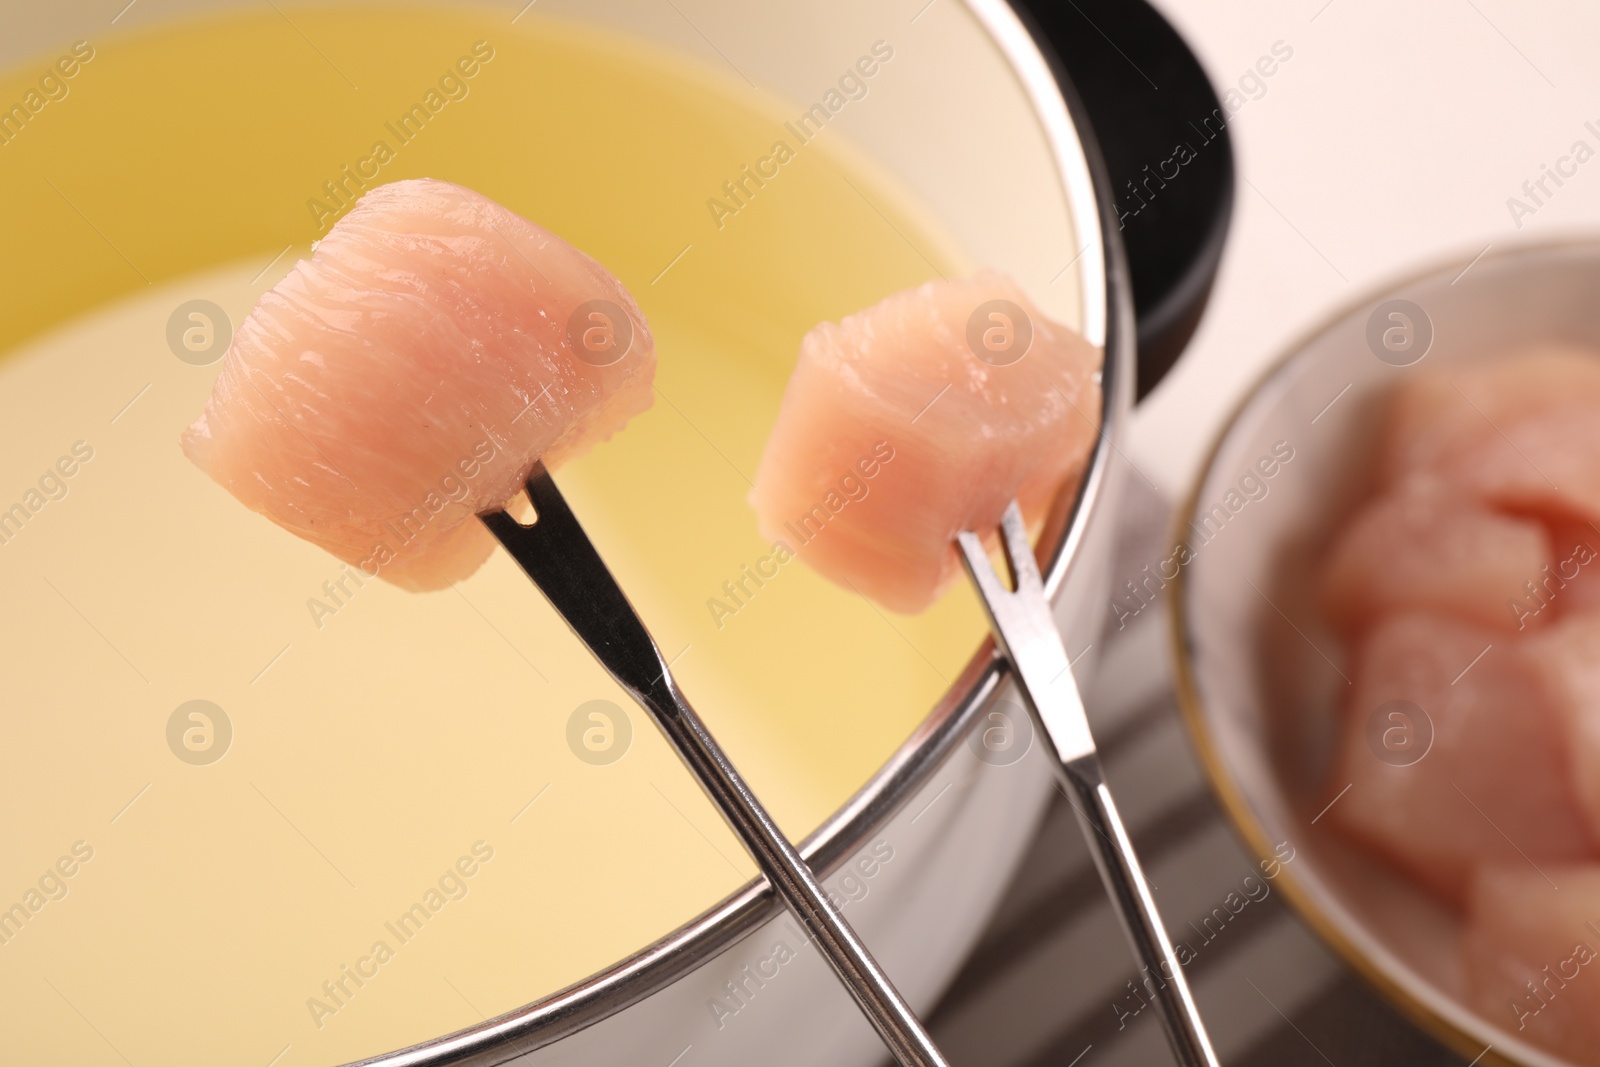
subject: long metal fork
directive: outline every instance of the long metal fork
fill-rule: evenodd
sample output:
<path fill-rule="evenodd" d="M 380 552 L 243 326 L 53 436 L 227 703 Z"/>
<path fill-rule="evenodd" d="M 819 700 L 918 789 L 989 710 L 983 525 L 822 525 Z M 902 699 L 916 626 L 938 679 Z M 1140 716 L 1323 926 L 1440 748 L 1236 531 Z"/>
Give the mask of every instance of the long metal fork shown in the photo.
<path fill-rule="evenodd" d="M 1011 667 L 1023 700 L 1054 749 L 1054 769 L 1067 790 L 1100 874 L 1138 961 L 1143 965 L 1142 982 L 1159 1003 L 1161 1020 L 1178 1061 L 1186 1067 L 1219 1067 L 1177 955 L 1167 935 L 1133 847 L 1108 789 L 1068 656 L 1045 594 L 1041 577 L 1017 503 L 1012 501 L 1002 517 L 1000 540 L 1012 580 L 1009 589 L 996 572 L 977 533 L 962 530 L 957 537 L 961 558 L 985 605 L 997 644 Z"/>
<path fill-rule="evenodd" d="M 767 879 L 801 923 L 902 1067 L 948 1067 L 926 1030 L 839 912 L 793 845 L 785 837 L 677 687 L 656 644 L 540 462 L 525 483 L 536 517 L 528 526 L 501 510 L 478 516 L 607 671 L 650 715 L 747 849 Z"/>

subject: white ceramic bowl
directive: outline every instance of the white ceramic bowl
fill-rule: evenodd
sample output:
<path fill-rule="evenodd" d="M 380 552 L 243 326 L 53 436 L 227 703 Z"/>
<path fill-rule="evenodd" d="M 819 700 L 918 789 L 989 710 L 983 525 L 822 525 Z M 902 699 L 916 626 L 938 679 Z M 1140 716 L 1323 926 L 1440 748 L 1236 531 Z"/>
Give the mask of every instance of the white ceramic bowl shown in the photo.
<path fill-rule="evenodd" d="M 1495 252 L 1475 261 L 1466 255 L 1380 289 L 1335 315 L 1294 346 L 1246 398 L 1224 429 L 1188 501 L 1179 509 L 1173 533 L 1195 552 L 1176 580 L 1173 618 L 1180 701 L 1210 780 L 1238 830 L 1263 859 L 1284 841 L 1296 851 L 1278 883 L 1304 919 L 1390 1002 L 1471 1061 L 1553 1067 L 1563 1061 L 1519 1039 L 1501 1020 L 1482 1017 L 1467 1003 L 1458 953 L 1459 919 L 1391 869 L 1314 821 L 1328 801 L 1327 779 L 1344 652 L 1314 610 L 1312 592 L 1316 563 L 1349 510 L 1365 494 L 1381 396 L 1416 367 L 1440 368 L 1542 340 L 1578 341 L 1600 351 L 1600 322 L 1593 295 L 1600 290 L 1600 240 L 1578 240 Z M 1369 337 L 1405 323 L 1388 317 L 1396 309 L 1413 321 L 1415 348 L 1381 358 Z M 1283 441 L 1294 457 L 1250 494 L 1240 489 L 1240 480 Z M 1388 304 L 1408 300 L 1417 311 Z"/>

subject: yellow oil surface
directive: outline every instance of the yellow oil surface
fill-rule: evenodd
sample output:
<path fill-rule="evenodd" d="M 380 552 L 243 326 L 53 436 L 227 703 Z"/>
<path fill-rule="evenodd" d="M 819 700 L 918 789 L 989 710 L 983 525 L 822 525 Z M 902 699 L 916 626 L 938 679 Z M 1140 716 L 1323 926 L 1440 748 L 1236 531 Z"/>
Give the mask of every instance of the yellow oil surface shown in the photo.
<path fill-rule="evenodd" d="M 789 111 L 738 83 L 619 39 L 526 15 L 515 24 L 467 9 L 289 9 L 176 23 L 44 56 L 0 79 L 0 104 L 51 91 L 0 147 L 5 244 L 0 270 L 0 648 L 5 649 L 4 773 L 0 775 L 0 1063 L 333 1064 L 441 1035 L 546 995 L 644 947 L 737 887 L 754 868 L 644 715 L 630 705 L 503 554 L 457 589 L 421 596 L 351 579 L 338 561 L 241 507 L 181 457 L 177 437 L 208 395 L 227 328 L 201 300 L 237 322 L 341 211 L 357 185 L 428 175 L 476 187 L 590 252 L 631 287 L 655 329 L 661 366 L 654 409 L 558 477 L 690 695 L 790 835 L 802 837 L 852 794 L 916 727 L 978 644 L 983 620 L 964 589 L 919 618 L 889 617 L 763 543 L 744 499 L 803 331 L 964 263 L 893 188 L 826 134 L 804 144 L 783 126 Z M 734 202 L 723 187 L 749 167 L 769 175 Z"/>

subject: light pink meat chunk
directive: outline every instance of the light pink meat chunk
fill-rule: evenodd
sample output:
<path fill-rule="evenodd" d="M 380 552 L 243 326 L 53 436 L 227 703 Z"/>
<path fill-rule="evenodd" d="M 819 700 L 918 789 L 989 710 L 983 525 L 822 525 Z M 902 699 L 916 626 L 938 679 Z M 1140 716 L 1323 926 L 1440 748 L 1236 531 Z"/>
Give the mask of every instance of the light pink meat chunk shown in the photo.
<path fill-rule="evenodd" d="M 1529 640 L 1525 652 L 1540 688 L 1539 697 L 1552 703 L 1559 714 L 1563 731 L 1562 744 L 1568 754 L 1575 792 L 1594 834 L 1600 838 L 1600 612 L 1593 611 L 1567 616 Z"/>
<path fill-rule="evenodd" d="M 1547 516 L 1600 519 L 1600 406 L 1569 405 L 1503 424 L 1495 439 L 1484 438 L 1441 463 L 1432 474 L 1444 483 L 1500 508 Z"/>
<path fill-rule="evenodd" d="M 1455 368 L 1418 367 L 1396 388 L 1390 401 L 1378 459 L 1378 472 L 1388 483 L 1412 473 L 1434 469 L 1464 448 L 1499 435 L 1494 428 L 1573 403 L 1600 408 L 1600 353 L 1573 345 L 1546 343 L 1495 359 Z"/>
<path fill-rule="evenodd" d="M 238 329 L 204 413 L 182 436 L 185 454 L 245 505 L 363 570 L 409 588 L 436 589 L 467 576 L 485 560 L 494 542 L 473 516 L 511 498 L 537 458 L 555 466 L 611 435 L 652 402 L 653 341 L 639 308 L 619 281 L 582 252 L 480 194 L 446 182 L 410 179 L 374 189 L 261 301 Z"/>
<path fill-rule="evenodd" d="M 1570 866 L 1518 864 L 1481 868 L 1473 878 L 1467 900 L 1467 926 L 1462 955 L 1472 1002 L 1485 1018 L 1529 1042 L 1558 1053 L 1576 1064 L 1600 1064 L 1600 865 Z"/>
<path fill-rule="evenodd" d="M 1322 604 L 1331 622 L 1347 631 L 1368 624 L 1381 614 L 1406 609 L 1437 611 L 1485 626 L 1520 630 L 1532 616 L 1515 608 L 1527 594 L 1528 583 L 1542 582 L 1552 561 L 1547 534 L 1538 522 L 1495 513 L 1451 493 L 1404 487 L 1368 503 L 1341 533 L 1331 552 L 1322 580 Z"/>
<path fill-rule="evenodd" d="M 1018 498 L 1027 516 L 1036 519 L 1083 469 L 1099 429 L 1101 352 L 1076 333 L 1044 317 L 1012 279 L 991 270 L 966 280 L 935 282 L 897 294 L 836 324 L 822 323 L 807 334 L 750 494 L 764 537 L 787 545 L 819 572 L 897 612 L 914 613 L 928 607 L 957 575 L 959 565 L 951 542 L 960 529 L 994 530 L 1008 500 Z"/>
<path fill-rule="evenodd" d="M 1503 631 L 1486 629 L 1436 615 L 1403 613 L 1386 619 L 1367 633 L 1354 660 L 1354 685 L 1344 711 L 1337 765 L 1329 781 L 1329 795 L 1351 785 L 1327 815 L 1335 824 L 1446 899 L 1460 900 L 1471 868 L 1482 863 L 1579 862 L 1596 856 L 1592 837 L 1573 790 L 1562 716 L 1541 690 L 1531 666 Z M 1422 749 L 1405 746 L 1426 734 L 1415 711 L 1394 705 L 1394 701 L 1410 702 L 1431 722 L 1432 744 L 1420 759 L 1408 763 Z"/>
<path fill-rule="evenodd" d="M 1389 485 L 1408 480 L 1434 483 L 1498 507 L 1544 515 L 1600 519 L 1600 353 L 1572 346 L 1551 344 L 1457 371 L 1429 370 L 1410 379 L 1395 391 L 1378 459 L 1379 478 Z"/>
<path fill-rule="evenodd" d="M 1553 564 L 1546 578 L 1524 597 L 1524 608 L 1543 617 L 1552 609 L 1557 617 L 1600 610 L 1600 528 L 1600 523 L 1585 521 L 1556 521 L 1549 524 Z"/>

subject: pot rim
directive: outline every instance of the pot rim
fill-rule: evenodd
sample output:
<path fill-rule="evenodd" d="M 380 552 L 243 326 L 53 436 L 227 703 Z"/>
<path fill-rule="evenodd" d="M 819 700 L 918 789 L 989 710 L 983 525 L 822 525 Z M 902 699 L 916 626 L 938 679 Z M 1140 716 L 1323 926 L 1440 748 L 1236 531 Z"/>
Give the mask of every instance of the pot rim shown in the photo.
<path fill-rule="evenodd" d="M 1040 536 L 1039 546 L 1050 550 L 1045 575 L 1046 594 L 1055 601 L 1083 541 L 1086 525 L 1106 495 L 1114 437 L 1131 407 L 1136 333 L 1128 270 L 1110 206 L 1109 183 L 1084 111 L 1061 70 L 1046 58 L 1006 0 L 961 0 L 997 48 L 1028 95 L 1057 170 L 1075 238 L 1082 243 L 1073 262 L 1081 280 L 1084 336 L 1103 350 L 1101 431 L 1076 493 L 1058 500 Z M 706 911 L 615 965 L 541 999 L 471 1027 L 403 1049 L 357 1061 L 347 1067 L 443 1067 L 485 1055 L 498 1064 L 564 1039 L 636 1004 L 706 963 L 779 914 L 783 908 L 763 876 L 758 876 Z M 1004 681 L 1006 666 L 987 637 L 952 686 L 896 753 L 844 805 L 801 842 L 798 850 L 821 879 L 830 875 L 882 828 L 941 768 Z"/>
<path fill-rule="evenodd" d="M 1197 516 L 1202 492 L 1222 450 L 1247 412 L 1299 367 L 1312 343 L 1354 314 L 1412 286 L 1464 273 L 1462 267 L 1566 250 L 1600 250 L 1600 233 L 1579 236 L 1520 242 L 1488 254 L 1463 250 L 1434 258 L 1421 268 L 1391 275 L 1319 317 L 1314 325 L 1297 334 L 1255 379 L 1221 424 L 1173 517 L 1168 539 L 1176 543 Z M 1539 1067 L 1539 1061 L 1505 1056 L 1499 1043 L 1487 1041 L 1405 986 L 1402 976 L 1361 948 L 1291 868 L 1283 866 L 1276 884 L 1298 916 L 1351 969 L 1402 1015 L 1451 1050 L 1486 1067 Z M 1168 625 L 1168 645 L 1180 715 L 1213 793 L 1233 829 L 1257 861 L 1274 859 L 1274 846 L 1261 819 L 1222 758 L 1208 725 L 1210 718 L 1200 689 L 1188 622 L 1192 597 L 1185 566 L 1173 580 Z M 1463 1007 L 1462 1015 L 1479 1017 Z"/>

